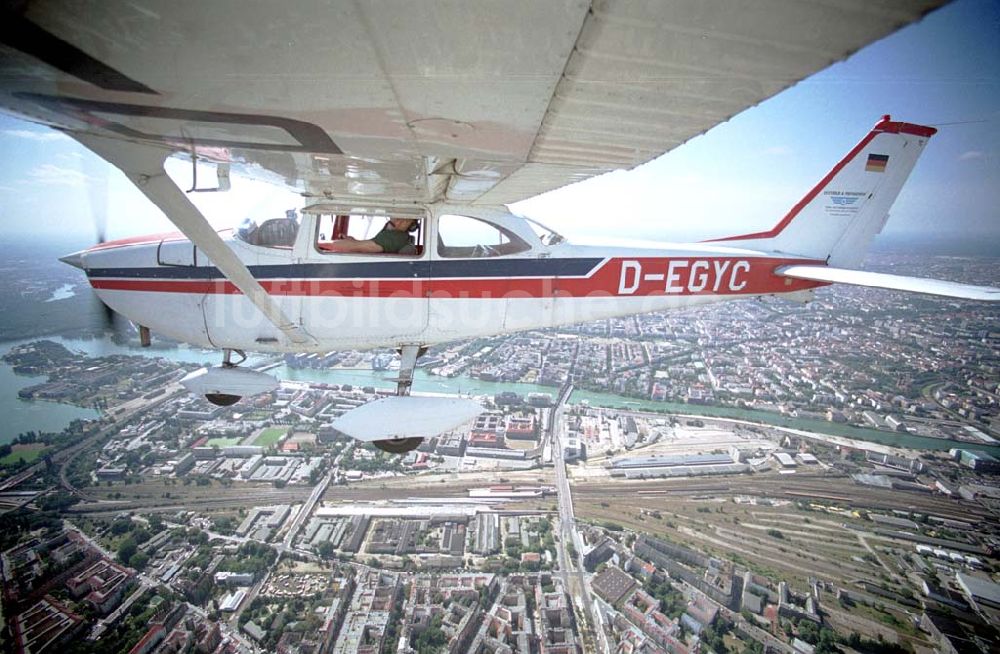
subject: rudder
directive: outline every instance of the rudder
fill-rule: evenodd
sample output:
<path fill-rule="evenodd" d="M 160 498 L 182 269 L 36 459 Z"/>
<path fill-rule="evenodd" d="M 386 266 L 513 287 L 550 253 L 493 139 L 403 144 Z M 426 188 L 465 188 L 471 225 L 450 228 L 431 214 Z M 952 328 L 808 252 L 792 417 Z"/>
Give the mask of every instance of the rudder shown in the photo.
<path fill-rule="evenodd" d="M 882 120 L 770 231 L 718 239 L 712 242 L 741 241 L 740 246 L 825 260 L 832 266 L 855 267 L 860 265 L 873 238 L 880 232 L 888 217 L 888 212 L 913 168 L 927 141 L 937 130 L 931 127 L 895 121 L 885 115 Z"/>

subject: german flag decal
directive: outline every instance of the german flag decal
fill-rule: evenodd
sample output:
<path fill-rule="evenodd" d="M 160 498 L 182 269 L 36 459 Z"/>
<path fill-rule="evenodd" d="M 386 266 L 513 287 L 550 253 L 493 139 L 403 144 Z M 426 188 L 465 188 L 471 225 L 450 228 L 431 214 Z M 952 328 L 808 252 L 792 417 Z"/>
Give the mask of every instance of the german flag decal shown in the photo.
<path fill-rule="evenodd" d="M 881 173 L 885 171 L 887 163 L 889 159 L 889 155 L 871 154 L 868 157 L 865 170 L 871 172 L 876 172 Z"/>

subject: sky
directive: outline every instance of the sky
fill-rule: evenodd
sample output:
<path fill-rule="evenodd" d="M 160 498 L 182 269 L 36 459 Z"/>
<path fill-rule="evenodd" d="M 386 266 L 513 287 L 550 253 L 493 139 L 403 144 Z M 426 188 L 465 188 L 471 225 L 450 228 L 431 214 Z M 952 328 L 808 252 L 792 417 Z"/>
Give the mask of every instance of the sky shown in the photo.
<path fill-rule="evenodd" d="M 615 172 L 519 203 L 512 207 L 581 242 L 613 238 L 680 242 L 770 229 L 886 113 L 899 120 L 939 127 L 891 211 L 892 215 L 879 241 L 921 241 L 938 245 L 950 254 L 970 243 L 978 253 L 1000 253 L 1000 4 L 994 0 L 958 0 L 709 131 L 655 160 L 633 170 Z M 95 238 L 94 215 L 105 215 L 109 239 L 174 229 L 172 225 L 118 172 L 67 137 L 49 129 L 3 116 L 0 120 L 0 231 L 4 237 L 62 235 L 85 244 Z M 232 226 L 247 216 L 262 220 L 303 204 L 299 197 L 265 184 L 234 178 L 231 193 L 195 195 L 194 200 L 216 227 Z M 190 179 L 190 162 L 173 161 L 167 170 L 185 188 Z"/>

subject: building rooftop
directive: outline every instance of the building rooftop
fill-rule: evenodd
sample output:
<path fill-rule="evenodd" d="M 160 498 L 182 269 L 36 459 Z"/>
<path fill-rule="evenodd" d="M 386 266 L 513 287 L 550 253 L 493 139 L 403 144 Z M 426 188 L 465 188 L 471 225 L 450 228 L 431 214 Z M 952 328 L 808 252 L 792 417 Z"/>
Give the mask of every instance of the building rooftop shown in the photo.
<path fill-rule="evenodd" d="M 652 467 L 687 466 L 701 465 L 728 464 L 734 463 L 732 457 L 727 454 L 699 454 L 695 455 L 660 455 L 616 458 L 611 464 L 613 468 Z"/>
<path fill-rule="evenodd" d="M 962 573 L 956 573 L 956 580 L 966 593 L 973 597 L 978 602 L 984 602 L 996 606 L 1000 606 L 1000 584 L 995 583 L 987 579 Z"/>
<path fill-rule="evenodd" d="M 16 616 L 14 620 L 15 641 L 22 650 L 28 652 L 43 652 L 74 631 L 82 623 L 83 618 L 73 613 L 50 596 L 47 596 L 26 611 Z"/>
<path fill-rule="evenodd" d="M 628 595 L 638 584 L 633 578 L 619 568 L 613 566 L 609 566 L 594 578 L 592 584 L 594 591 L 611 604 L 615 604 Z"/>

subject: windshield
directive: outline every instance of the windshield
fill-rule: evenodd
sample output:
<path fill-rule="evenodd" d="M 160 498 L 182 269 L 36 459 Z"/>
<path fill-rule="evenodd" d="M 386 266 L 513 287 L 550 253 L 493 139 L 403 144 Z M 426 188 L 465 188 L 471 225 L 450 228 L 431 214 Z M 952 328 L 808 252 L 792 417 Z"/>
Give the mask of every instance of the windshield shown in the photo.
<path fill-rule="evenodd" d="M 438 251 L 442 257 L 456 258 L 473 257 L 490 257 L 507 255 L 527 251 L 531 246 L 512 232 L 500 226 L 483 219 L 460 215 L 444 215 L 439 218 L 438 229 Z"/>
<path fill-rule="evenodd" d="M 236 232 L 237 237 L 241 240 L 248 243 L 253 243 L 253 235 L 256 231 L 258 227 L 257 222 L 249 218 L 245 218 L 238 226 Z"/>
<path fill-rule="evenodd" d="M 521 216 L 530 226 L 543 245 L 550 246 L 566 241 L 562 235 L 533 219 Z"/>
<path fill-rule="evenodd" d="M 288 211 L 285 218 L 275 218 L 266 220 L 259 226 L 256 221 L 249 218 L 244 219 L 237 228 L 236 233 L 237 238 L 249 244 L 263 247 L 282 248 L 291 248 L 294 244 L 297 236 L 299 225 L 299 219 L 294 211 Z"/>

